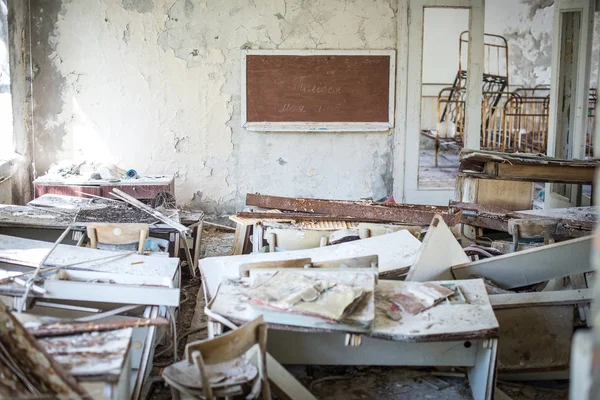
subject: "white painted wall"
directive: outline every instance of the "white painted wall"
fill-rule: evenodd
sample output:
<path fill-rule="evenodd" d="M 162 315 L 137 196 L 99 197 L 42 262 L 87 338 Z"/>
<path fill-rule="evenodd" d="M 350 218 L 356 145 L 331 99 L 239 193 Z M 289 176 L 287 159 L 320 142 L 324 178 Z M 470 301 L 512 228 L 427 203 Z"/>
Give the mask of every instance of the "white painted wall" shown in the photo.
<path fill-rule="evenodd" d="M 38 139 L 37 148 L 38 172 L 42 173 L 54 160 L 66 158 L 103 160 L 144 173 L 177 173 L 177 196 L 180 203 L 191 203 L 212 212 L 242 206 L 246 192 L 343 198 L 382 197 L 391 192 L 391 136 L 389 132 L 365 134 L 273 133 L 250 132 L 240 128 L 240 50 L 244 48 L 333 49 L 394 49 L 396 41 L 395 1 L 377 0 L 338 1 L 262 0 L 247 1 L 151 0 L 101 0 L 91 1 L 62 1 L 51 32 L 42 32 L 53 11 L 34 1 L 34 24 L 39 32 L 38 41 L 48 40 L 50 45 L 39 44 L 33 51 L 35 61 L 46 69 L 34 85 L 46 92 L 36 98 Z M 58 113 L 48 109 L 48 102 L 60 102 Z"/>

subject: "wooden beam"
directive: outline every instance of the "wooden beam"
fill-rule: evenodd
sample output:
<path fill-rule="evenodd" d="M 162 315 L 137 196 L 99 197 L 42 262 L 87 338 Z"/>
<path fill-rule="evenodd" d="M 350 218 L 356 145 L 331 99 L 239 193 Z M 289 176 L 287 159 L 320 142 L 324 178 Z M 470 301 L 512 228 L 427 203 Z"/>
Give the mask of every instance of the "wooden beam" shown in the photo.
<path fill-rule="evenodd" d="M 452 273 L 456 279 L 471 279 L 475 277 L 482 277 L 490 280 L 500 287 L 507 289 L 517 288 L 549 280 L 594 270 L 590 260 L 592 244 L 592 236 L 580 238 L 530 249 L 452 267 Z"/>
<path fill-rule="evenodd" d="M 577 290 L 568 290 L 541 292 L 500 294 L 489 295 L 490 302 L 494 310 L 523 307 L 544 306 L 573 305 L 590 303 L 593 298 L 593 289 L 579 289 Z"/>
<path fill-rule="evenodd" d="M 594 180 L 594 172 L 595 168 L 592 166 L 581 166 L 575 165 L 571 166 L 553 165 L 544 164 L 540 165 L 502 163 L 490 161 L 485 163 L 484 167 L 484 171 L 487 176 L 495 179 L 537 182 L 562 183 L 572 183 L 591 184 Z"/>
<path fill-rule="evenodd" d="M 441 214 L 448 225 L 453 226 L 457 224 L 460 218 L 459 214 L 449 215 L 449 207 L 388 203 L 366 202 L 301 198 L 294 198 L 253 194 L 247 194 L 246 205 L 266 208 L 325 215 L 331 220 L 340 217 L 351 217 L 357 220 L 362 221 L 401 222 L 422 225 L 429 225 L 435 214 Z M 284 218 L 285 214 L 276 216 L 271 215 L 272 218 Z"/>

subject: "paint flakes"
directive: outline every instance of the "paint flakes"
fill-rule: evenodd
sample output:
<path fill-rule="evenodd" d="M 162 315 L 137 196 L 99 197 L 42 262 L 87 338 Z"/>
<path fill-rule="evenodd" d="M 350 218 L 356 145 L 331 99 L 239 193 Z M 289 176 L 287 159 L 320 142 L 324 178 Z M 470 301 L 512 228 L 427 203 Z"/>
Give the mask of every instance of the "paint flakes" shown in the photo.
<path fill-rule="evenodd" d="M 122 4 L 125 9 L 132 11 L 136 11 L 140 13 L 148 13 L 154 11 L 154 4 L 153 0 L 122 0 Z"/>

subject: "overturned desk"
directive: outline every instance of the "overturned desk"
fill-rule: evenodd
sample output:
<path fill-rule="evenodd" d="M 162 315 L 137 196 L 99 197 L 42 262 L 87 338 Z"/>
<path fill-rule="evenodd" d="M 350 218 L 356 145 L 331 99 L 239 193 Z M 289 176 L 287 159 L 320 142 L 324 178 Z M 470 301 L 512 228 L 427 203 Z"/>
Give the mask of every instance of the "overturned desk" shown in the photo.
<path fill-rule="evenodd" d="M 22 206 L 18 205 L 0 205 L 0 234 L 8 235 L 54 242 L 67 227 L 71 226 L 74 232 L 84 232 L 89 223 L 126 223 L 131 222 L 148 224 L 151 236 L 169 240 L 169 254 L 177 257 L 180 244 L 180 235 L 178 231 L 142 211 L 120 202 L 91 199 L 78 199 L 79 203 L 72 208 L 31 205 Z M 179 215 L 178 210 L 173 210 L 172 217 L 174 221 L 179 221 Z M 75 244 L 77 240 L 66 238 L 65 243 Z M 44 197 L 56 198 L 60 196 L 46 195 Z"/>
<path fill-rule="evenodd" d="M 415 315 L 403 315 L 399 321 L 390 320 L 385 309 L 385 299 L 408 283 L 400 281 L 379 281 L 375 291 L 376 312 L 374 322 L 369 333 L 363 334 L 359 339 L 347 340 L 349 333 L 337 330 L 325 329 L 318 327 L 308 328 L 281 324 L 281 320 L 268 312 L 263 312 L 253 307 L 240 290 L 241 280 L 224 280 L 210 306 L 210 311 L 239 324 L 251 321 L 262 313 L 269 327 L 268 352 L 282 364 L 335 365 L 457 366 L 467 367 L 472 394 L 475 399 L 491 399 L 495 383 L 495 372 L 499 326 L 491 306 L 482 279 L 471 280 L 438 282 L 458 286 L 467 300 L 464 304 L 443 303 Z M 360 345 L 347 347 L 347 342 Z"/>

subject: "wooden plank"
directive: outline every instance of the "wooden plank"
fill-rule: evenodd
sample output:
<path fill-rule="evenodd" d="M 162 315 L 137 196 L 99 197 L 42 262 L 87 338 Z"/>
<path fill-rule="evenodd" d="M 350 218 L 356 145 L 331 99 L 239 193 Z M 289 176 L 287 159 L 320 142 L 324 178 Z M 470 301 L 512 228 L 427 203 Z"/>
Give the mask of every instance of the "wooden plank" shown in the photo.
<path fill-rule="evenodd" d="M 231 255 L 241 255 L 245 253 L 244 251 L 246 247 L 249 240 L 250 233 L 252 225 L 248 225 L 237 223 L 232 248 Z"/>
<path fill-rule="evenodd" d="M 499 256 L 452 267 L 452 273 L 456 279 L 468 279 L 474 277 L 485 277 L 504 289 L 512 289 L 567 276 L 575 274 L 588 272 L 593 270 L 590 260 L 592 236 L 580 238 Z"/>
<path fill-rule="evenodd" d="M 594 168 L 579 166 L 530 165 L 524 165 L 493 162 L 487 162 L 484 167 L 484 171 L 488 177 L 506 180 L 513 180 L 533 182 L 571 183 L 592 184 L 594 179 Z"/>
<path fill-rule="evenodd" d="M 511 308 L 542 306 L 556 306 L 565 305 L 588 304 L 593 300 L 593 289 L 579 289 L 574 290 L 547 291 L 524 293 L 498 294 L 489 295 L 490 302 L 494 310 L 498 310 Z"/>
<path fill-rule="evenodd" d="M 429 225 L 435 214 L 441 214 L 449 226 L 455 226 L 461 216 L 448 214 L 448 207 L 389 203 L 364 202 L 300 198 L 292 198 L 248 193 L 246 199 L 246 205 L 299 212 L 323 214 L 328 215 L 330 219 L 340 219 L 337 217 L 352 217 L 362 221 L 366 219 L 387 222 L 401 222 L 420 225 Z"/>
<path fill-rule="evenodd" d="M 511 211 L 520 210 L 527 210 L 531 208 L 533 199 L 533 183 L 529 182 L 523 182 L 503 180 L 478 180 L 477 197 L 475 203 L 485 206 L 498 207 Z"/>

